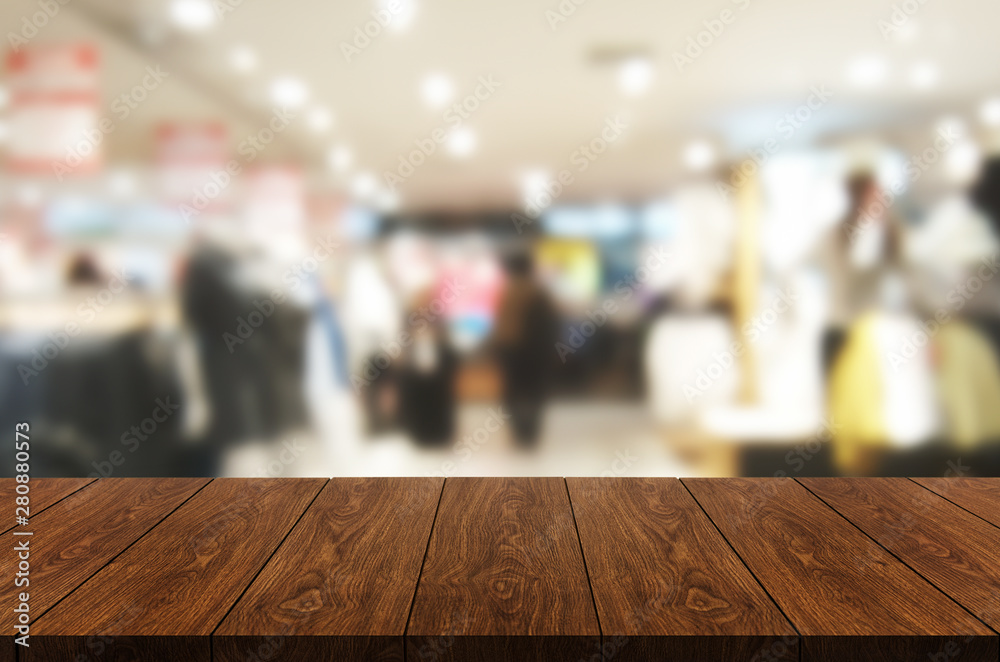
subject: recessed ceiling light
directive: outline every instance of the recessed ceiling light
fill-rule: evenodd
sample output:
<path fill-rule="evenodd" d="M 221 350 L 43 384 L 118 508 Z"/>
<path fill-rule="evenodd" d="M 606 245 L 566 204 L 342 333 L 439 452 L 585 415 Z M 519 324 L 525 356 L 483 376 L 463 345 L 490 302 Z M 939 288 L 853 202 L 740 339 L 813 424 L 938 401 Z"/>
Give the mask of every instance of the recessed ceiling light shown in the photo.
<path fill-rule="evenodd" d="M 620 88 L 623 93 L 629 96 L 638 96 L 647 92 L 653 80 L 654 72 L 652 63 L 646 57 L 632 57 L 621 64 L 618 75 Z"/>
<path fill-rule="evenodd" d="M 319 134 L 327 131 L 331 128 L 333 121 L 333 117 L 331 113 L 327 108 L 319 107 L 310 110 L 307 116 L 307 121 L 311 129 Z"/>
<path fill-rule="evenodd" d="M 212 3 L 208 0 L 173 0 L 170 6 L 170 18 L 176 26 L 189 31 L 202 31 L 212 26 L 215 22 L 217 17 Z"/>
<path fill-rule="evenodd" d="M 451 131 L 448 138 L 447 145 L 448 151 L 454 156 L 460 158 L 465 158 L 469 156 L 474 152 L 477 145 L 477 140 L 474 132 L 467 127 L 461 126 Z"/>
<path fill-rule="evenodd" d="M 353 155 L 350 149 L 343 145 L 338 145 L 330 150 L 328 154 L 328 162 L 331 168 L 338 172 L 344 172 L 349 168 L 353 161 Z"/>
<path fill-rule="evenodd" d="M 308 100 L 309 94 L 306 85 L 301 81 L 294 78 L 287 77 L 275 80 L 271 86 L 271 97 L 273 102 L 279 105 L 292 108 L 301 106 Z"/>
<path fill-rule="evenodd" d="M 691 143 L 685 148 L 683 156 L 685 165 L 690 169 L 696 171 L 703 171 L 712 166 L 715 161 L 715 150 L 710 142 L 703 140 L 698 140 Z"/>
<path fill-rule="evenodd" d="M 454 96 L 454 86 L 450 78 L 444 74 L 440 73 L 433 73 L 426 76 L 422 82 L 421 87 L 421 94 L 424 101 L 427 105 L 433 108 L 439 108 L 444 106 L 451 101 Z"/>
<path fill-rule="evenodd" d="M 917 89 L 928 89 L 934 87 L 938 81 L 939 77 L 939 73 L 938 68 L 934 64 L 927 62 L 922 62 L 913 66 L 909 73 L 909 81 L 912 86 Z"/>
<path fill-rule="evenodd" d="M 411 25 L 417 14 L 417 0 L 378 0 L 377 4 L 379 9 L 388 11 L 391 14 L 387 25 L 387 29 L 397 32 L 401 32 L 407 30 Z"/>
<path fill-rule="evenodd" d="M 258 62 L 256 54 L 249 47 L 237 47 L 232 50 L 230 54 L 230 63 L 235 70 L 241 73 L 249 73 L 256 69 Z"/>
<path fill-rule="evenodd" d="M 889 71 L 888 62 L 881 56 L 870 55 L 857 58 L 849 64 L 847 72 L 848 81 L 857 87 L 868 88 L 874 87 L 882 83 L 887 79 Z"/>
<path fill-rule="evenodd" d="M 995 97 L 984 102 L 980 108 L 979 115 L 981 121 L 988 126 L 995 127 L 1000 127 L 1000 97 Z"/>

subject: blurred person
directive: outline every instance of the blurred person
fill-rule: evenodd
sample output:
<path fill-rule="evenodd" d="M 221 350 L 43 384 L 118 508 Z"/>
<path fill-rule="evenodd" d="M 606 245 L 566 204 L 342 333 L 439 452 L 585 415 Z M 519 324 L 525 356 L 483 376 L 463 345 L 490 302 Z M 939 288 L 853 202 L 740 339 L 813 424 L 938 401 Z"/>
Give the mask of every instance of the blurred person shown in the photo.
<path fill-rule="evenodd" d="M 997 259 L 996 245 L 1000 239 L 1000 156 L 994 156 L 983 165 L 979 178 L 971 192 L 971 199 L 976 208 L 983 214 L 992 232 L 993 243 L 990 247 L 990 255 L 983 260 Z M 968 304 L 967 309 L 976 325 L 987 335 L 994 350 L 1000 355 L 1000 278 L 991 278 L 984 281 L 982 289 Z"/>
<path fill-rule="evenodd" d="M 105 279 L 94 257 L 88 253 L 81 253 L 74 256 L 70 261 L 66 276 L 67 284 L 73 287 L 84 286 L 92 286 L 101 287 Z"/>
<path fill-rule="evenodd" d="M 972 189 L 971 196 L 974 203 L 987 217 L 995 235 L 1000 237 L 1000 156 L 994 156 L 984 163 L 978 180 Z"/>
<path fill-rule="evenodd" d="M 416 311 L 429 307 L 432 297 L 425 293 L 412 308 L 408 319 L 420 319 L 411 332 L 411 341 L 405 348 L 396 367 L 399 401 L 400 419 L 403 426 L 413 439 L 420 445 L 445 445 L 454 437 L 456 410 L 455 383 L 459 360 L 457 354 L 449 342 L 444 321 L 439 317 L 430 322 L 424 318 L 415 318 Z"/>
<path fill-rule="evenodd" d="M 513 433 L 517 444 L 526 448 L 535 446 L 539 438 L 545 401 L 554 370 L 555 345 L 558 339 L 558 317 L 555 306 L 548 293 L 535 278 L 533 260 L 528 252 L 519 252 L 508 257 L 505 263 L 507 279 L 500 301 L 496 323 L 491 342 L 497 354 L 502 378 L 502 399 L 511 416 Z"/>
<path fill-rule="evenodd" d="M 393 366 L 385 366 L 390 360 L 385 347 L 400 337 L 403 307 L 398 294 L 392 289 L 375 246 L 365 246 L 347 263 L 341 300 L 343 313 L 341 319 L 347 354 L 346 359 L 351 379 L 360 398 L 368 433 L 372 435 L 389 430 L 398 414 L 395 399 L 395 378 Z"/>
<path fill-rule="evenodd" d="M 847 216 L 823 239 L 817 258 L 828 282 L 829 300 L 827 329 L 823 335 L 821 351 L 824 372 L 829 373 L 846 339 L 849 328 L 863 313 L 878 306 L 881 297 L 885 292 L 885 283 L 899 263 L 900 240 L 898 223 L 880 199 L 880 187 L 875 175 L 869 172 L 859 172 L 847 181 L 849 204 Z"/>
<path fill-rule="evenodd" d="M 830 418 L 838 423 L 833 429 L 833 457 L 841 473 L 869 475 L 879 469 L 895 449 L 915 448 L 936 434 L 938 423 L 929 348 L 920 346 L 906 361 L 891 363 L 898 341 L 919 332 L 919 323 L 910 310 L 912 303 L 901 257 L 901 228 L 885 203 L 877 180 L 872 173 L 860 172 L 848 180 L 849 212 L 825 243 L 821 257 L 830 286 L 829 321 L 822 342 L 822 363 L 828 378 L 828 405 Z"/>
<path fill-rule="evenodd" d="M 339 459 L 338 455 L 351 450 L 350 446 L 361 437 L 358 407 L 351 386 L 343 321 L 337 299 L 325 286 L 322 279 L 316 275 L 309 282 L 312 299 L 311 314 L 306 333 L 303 390 L 313 425 L 323 442 L 331 467 Z"/>
<path fill-rule="evenodd" d="M 193 249 L 186 266 L 181 285 L 181 303 L 184 319 L 192 334 L 204 381 L 209 413 L 209 422 L 204 441 L 196 457 L 190 458 L 190 469 L 194 475 L 218 475 L 224 451 L 233 442 L 246 436 L 243 427 L 247 423 L 241 415 L 241 389 L 233 385 L 243 383 L 250 377 L 238 371 L 244 363 L 234 361 L 225 341 L 225 334 L 231 331 L 235 320 L 244 313 L 240 297 L 233 282 L 236 260 L 230 253 L 209 242 L 199 241 Z"/>

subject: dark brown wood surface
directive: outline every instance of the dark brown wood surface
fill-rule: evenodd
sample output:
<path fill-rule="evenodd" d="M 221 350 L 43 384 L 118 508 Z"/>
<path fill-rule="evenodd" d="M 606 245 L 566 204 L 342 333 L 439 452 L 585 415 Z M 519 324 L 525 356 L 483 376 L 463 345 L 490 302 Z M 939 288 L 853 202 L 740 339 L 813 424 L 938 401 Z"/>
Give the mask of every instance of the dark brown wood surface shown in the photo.
<path fill-rule="evenodd" d="M 327 481 L 323 479 L 222 479 L 215 479 L 161 523 L 32 625 L 31 647 L 19 651 L 22 662 L 89 659 L 95 656 L 103 662 L 123 662 L 127 660 L 182 660 L 207 661 L 211 659 L 209 637 Z"/>
<path fill-rule="evenodd" d="M 600 632 L 564 479 L 555 478 L 455 478 L 446 480 L 407 630 L 407 660 L 561 660 L 600 659 Z"/>
<path fill-rule="evenodd" d="M 561 479 L 557 478 L 239 479 L 124 479 L 32 480 L 31 648 L 13 646 L 13 587 L 1 587 L 8 635 L 0 649 L 0 662 L 64 660 L 110 662 L 364 660 L 542 660 L 552 662 L 652 660 L 737 660 L 997 662 L 1000 621 L 1000 479 Z M 9 548 L 0 565 L 11 579 L 18 554 Z M 12 548 L 15 531 L 0 534 Z M 13 500 L 12 481 L 0 485 Z"/>
<path fill-rule="evenodd" d="M 677 659 L 758 660 L 765 654 L 776 660 L 799 660 L 797 633 L 678 480 L 645 478 L 571 478 L 567 481 L 605 642 L 611 642 L 617 660 Z"/>
<path fill-rule="evenodd" d="M 0 537 L 2 549 L 12 549 L 26 540 L 29 548 L 31 567 L 28 588 L 19 588 L 12 582 L 4 582 L 0 587 L 0 605 L 12 604 L 21 592 L 28 591 L 31 611 L 36 619 L 70 593 L 117 555 L 151 529 L 207 483 L 208 479 L 171 478 L 163 479 L 112 479 L 105 479 L 64 499 L 31 519 L 31 537 L 16 536 L 14 530 Z M 0 615 L 4 633 L 12 632 L 14 625 L 13 612 L 5 609 Z M 15 558 L 5 553 L 2 558 L 3 577 L 12 577 Z"/>
<path fill-rule="evenodd" d="M 39 514 L 62 499 L 82 489 L 97 480 L 93 478 L 37 478 L 29 481 L 29 519 Z M 15 478 L 2 478 L 0 482 L 0 503 L 13 505 L 15 501 L 17 484 Z M 11 509 L 10 519 L 4 521 L 0 527 L 0 533 L 5 533 L 16 526 Z"/>
<path fill-rule="evenodd" d="M 992 631 L 792 479 L 686 479 L 682 480 L 802 636 L 802 660 L 924 660 L 959 646 L 964 660 L 995 661 L 998 655 L 997 637 Z"/>
<path fill-rule="evenodd" d="M 444 480 L 436 478 L 347 478 L 331 481 L 213 636 L 214 659 L 223 662 L 245 662 L 253 651 L 269 650 L 272 659 L 305 660 L 403 660 L 403 635 Z"/>
<path fill-rule="evenodd" d="M 1000 527 L 1000 478 L 973 478 L 955 477 L 953 478 L 914 478 L 913 481 L 949 500 L 959 506 L 996 526 Z"/>
<path fill-rule="evenodd" d="M 965 511 L 906 478 L 802 478 L 800 482 L 886 549 L 995 630 L 1000 630 L 1000 529 Z"/>

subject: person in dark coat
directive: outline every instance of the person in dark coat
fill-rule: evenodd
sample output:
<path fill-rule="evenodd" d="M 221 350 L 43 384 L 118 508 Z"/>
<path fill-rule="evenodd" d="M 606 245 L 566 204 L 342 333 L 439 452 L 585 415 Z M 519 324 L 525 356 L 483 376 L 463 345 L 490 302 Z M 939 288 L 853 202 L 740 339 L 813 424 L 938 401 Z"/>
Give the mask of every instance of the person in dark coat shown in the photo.
<path fill-rule="evenodd" d="M 558 317 L 555 306 L 546 290 L 535 278 L 533 261 L 529 253 L 517 253 L 506 260 L 507 281 L 501 300 L 492 340 L 502 376 L 502 402 L 511 415 L 513 437 L 521 447 L 532 447 L 537 444 L 541 429 L 543 411 L 555 367 L 556 345 L 558 338 Z"/>

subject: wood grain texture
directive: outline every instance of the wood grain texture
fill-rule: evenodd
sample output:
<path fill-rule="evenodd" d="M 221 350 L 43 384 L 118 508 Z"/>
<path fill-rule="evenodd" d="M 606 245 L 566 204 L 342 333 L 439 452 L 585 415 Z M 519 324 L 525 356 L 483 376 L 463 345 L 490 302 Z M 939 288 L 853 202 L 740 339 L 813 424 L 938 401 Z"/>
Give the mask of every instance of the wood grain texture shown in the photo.
<path fill-rule="evenodd" d="M 154 526 L 209 480 L 205 479 L 106 479 L 97 483 L 92 479 L 40 479 L 32 482 L 32 515 L 30 525 L 31 536 L 18 536 L 11 530 L 2 535 L 2 548 L 12 550 L 27 540 L 30 568 L 27 586 L 17 586 L 11 581 L 0 586 L 0 604 L 12 606 L 0 614 L 4 635 L 0 662 L 14 660 L 14 620 L 13 605 L 20 604 L 21 593 L 28 593 L 31 618 L 36 619 L 82 583 L 97 570 Z M 0 566 L 4 577 L 14 577 L 15 552 L 2 555 Z M 36 500 L 46 507 L 35 509 Z"/>
<path fill-rule="evenodd" d="M 932 492 L 905 478 L 809 478 L 800 482 L 884 547 L 993 629 L 1000 630 L 1000 529 L 965 511 Z"/>
<path fill-rule="evenodd" d="M 117 479 L 111 478 L 101 480 L 85 490 L 75 493 L 32 519 L 31 524 L 32 535 L 28 540 L 31 567 L 28 588 L 18 588 L 12 582 L 0 584 L 0 604 L 13 604 L 19 593 L 28 591 L 32 614 L 37 618 L 80 585 L 115 556 L 151 529 L 184 501 L 207 483 L 209 479 Z M 3 549 L 12 549 L 24 539 L 9 532 L 1 537 Z M 5 553 L 2 560 L 3 576 L 13 577 L 14 556 Z M 0 616 L 4 633 L 12 631 L 14 624 L 13 614 L 7 609 Z"/>
<path fill-rule="evenodd" d="M 568 486 L 606 647 L 615 651 L 614 660 L 682 659 L 759 660 L 766 653 L 774 660 L 798 660 L 798 639 L 795 631 L 678 480 L 643 478 L 568 478 Z"/>
<path fill-rule="evenodd" d="M 1000 528 L 1000 478 L 955 478 L 912 478 L 913 481 L 947 499 Z"/>
<path fill-rule="evenodd" d="M 218 662 L 245 662 L 252 651 L 268 651 L 267 660 L 402 660 L 405 627 L 444 480 L 436 478 L 332 478 L 258 578 L 213 635 L 214 659 Z"/>
<path fill-rule="evenodd" d="M 458 478 L 446 480 L 406 635 L 407 659 L 466 660 L 482 661 L 539 659 L 552 661 L 600 658 L 600 632 L 564 480 L 554 478 Z"/>
<path fill-rule="evenodd" d="M 962 660 L 995 661 L 998 655 L 997 635 L 859 531 L 794 480 L 737 478 L 721 480 L 685 479 L 684 483 L 802 635 L 802 660 L 841 661 L 845 659 L 872 661 L 933 659 L 950 645 L 961 645 Z"/>
<path fill-rule="evenodd" d="M 93 478 L 34 478 L 29 482 L 30 516 L 34 517 L 64 498 L 98 480 Z M 0 503 L 9 504 L 12 510 L 15 502 L 17 484 L 14 478 L 2 478 L 0 482 Z M 5 533 L 15 527 L 13 517 L 0 526 L 0 533 Z"/>
<path fill-rule="evenodd" d="M 213 480 L 160 524 L 36 622 L 32 629 L 32 647 L 19 652 L 22 662 L 99 659 L 103 662 L 189 660 L 210 661 L 210 635 L 325 484 L 325 479 L 226 479 Z"/>

